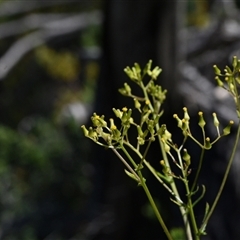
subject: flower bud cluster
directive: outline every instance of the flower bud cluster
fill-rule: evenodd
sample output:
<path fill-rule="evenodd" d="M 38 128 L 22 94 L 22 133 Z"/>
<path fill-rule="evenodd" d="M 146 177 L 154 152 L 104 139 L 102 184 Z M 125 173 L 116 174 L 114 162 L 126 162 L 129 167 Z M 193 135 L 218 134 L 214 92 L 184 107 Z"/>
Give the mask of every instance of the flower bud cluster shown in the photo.
<path fill-rule="evenodd" d="M 158 101 L 161 103 L 163 103 L 166 98 L 166 96 L 167 90 L 163 90 L 161 86 L 154 83 L 155 82 L 151 80 L 148 85 L 147 88 L 147 92 Z"/>
<path fill-rule="evenodd" d="M 118 129 L 114 122 L 114 119 L 110 118 L 109 121 L 109 125 L 104 119 L 104 115 L 100 116 L 95 113 L 94 113 L 92 117 L 91 118 L 93 126 L 94 127 L 89 127 L 89 129 L 86 128 L 85 125 L 81 126 L 82 129 L 85 136 L 89 138 L 95 142 L 101 145 L 103 145 L 107 147 L 111 147 L 116 144 L 120 140 L 122 136 L 122 132 Z M 116 110 L 120 117 L 121 114 L 121 119 L 123 119 L 123 122 L 126 123 L 128 117 L 126 116 L 127 114 L 119 110 L 119 111 Z M 102 139 L 104 142 L 103 144 L 101 141 Z"/>
<path fill-rule="evenodd" d="M 160 86 L 154 82 L 162 71 L 163 70 L 158 67 L 154 67 L 156 68 L 151 69 L 152 65 L 152 60 L 150 60 L 146 65 L 142 71 L 138 63 L 135 63 L 133 67 L 132 68 L 128 67 L 125 68 L 124 71 L 131 80 L 136 83 L 142 88 L 145 88 L 146 92 L 155 99 L 156 109 L 159 110 L 161 104 L 162 104 L 166 97 L 167 90 L 163 90 L 161 86 Z M 131 87 L 126 83 L 123 84 L 125 85 L 121 88 L 119 90 L 120 93 L 125 96 L 132 97 L 134 100 L 135 105 L 137 109 L 140 109 L 140 101 L 139 103 L 140 97 L 138 100 L 131 92 Z M 143 84 L 143 80 L 146 75 L 151 78 L 147 84 Z M 140 100 L 145 102 L 146 97 Z"/>
<path fill-rule="evenodd" d="M 223 136 L 230 134 L 231 128 L 234 123 L 233 121 L 229 121 L 229 124 L 222 130 L 222 134 L 220 133 L 219 126 L 220 124 L 216 113 L 214 113 L 212 114 L 213 118 L 213 124 L 216 128 L 217 132 L 217 136 L 215 140 L 212 141 L 211 142 L 209 137 L 205 137 L 205 128 L 206 122 L 204 119 L 203 112 L 200 111 L 198 114 L 199 118 L 198 124 L 202 131 L 204 142 L 202 143 L 200 143 L 197 139 L 192 136 L 189 123 L 190 123 L 190 119 L 187 108 L 185 107 L 183 108 L 184 114 L 184 116 L 181 120 L 176 113 L 172 116 L 176 119 L 177 123 L 177 126 L 181 129 L 184 136 L 192 138 L 198 145 L 205 149 L 211 149 L 212 145 Z"/>
<path fill-rule="evenodd" d="M 139 125 L 137 125 L 137 130 L 138 134 L 137 138 L 139 146 L 144 144 L 146 140 L 149 141 L 155 141 L 156 131 L 155 129 L 157 124 L 158 124 L 160 116 L 160 114 L 157 115 L 153 117 L 151 113 L 152 113 L 151 110 L 147 109 L 147 103 L 144 109 L 144 106 L 142 115 L 141 124 Z"/>
<path fill-rule="evenodd" d="M 166 90 L 164 90 L 158 85 L 153 82 L 157 79 L 162 70 L 158 67 L 152 69 L 152 61 L 150 60 L 142 71 L 138 63 L 135 63 L 133 67 L 126 67 L 124 71 L 132 81 L 138 84 L 142 89 L 145 97 L 138 97 L 132 94 L 132 89 L 128 83 L 124 83 L 123 87 L 118 90 L 122 95 L 127 96 L 133 98 L 135 108 L 141 113 L 141 120 L 139 124 L 134 123 L 132 116 L 132 109 L 125 107 L 121 109 L 122 110 L 113 108 L 113 113 L 115 114 L 116 118 L 120 119 L 121 125 L 118 129 L 115 124 L 113 119 L 109 119 L 109 124 L 105 121 L 104 116 L 99 116 L 95 112 L 91 118 L 93 126 L 88 129 L 84 126 L 82 126 L 83 131 L 86 137 L 88 137 L 97 143 L 102 144 L 101 140 L 104 140 L 104 144 L 111 146 L 115 145 L 126 137 L 131 124 L 135 126 L 137 130 L 137 140 L 139 145 L 143 145 L 146 141 L 155 141 L 156 131 L 155 129 L 161 115 L 160 111 L 160 107 L 166 97 Z M 145 75 L 151 78 L 147 84 L 143 84 L 143 79 Z M 150 101 L 149 96 L 153 96 Z"/>
<path fill-rule="evenodd" d="M 130 79 L 136 82 L 140 82 L 142 79 L 141 73 L 141 69 L 138 63 L 135 63 L 133 67 L 131 69 L 129 66 L 125 68 L 124 67 L 124 71 Z"/>
<path fill-rule="evenodd" d="M 240 119 L 240 106 L 238 89 L 240 84 L 240 59 L 239 59 L 235 56 L 234 55 L 232 62 L 232 67 L 226 66 L 223 72 L 215 65 L 213 66 L 214 70 L 216 76 L 215 79 L 219 87 L 221 87 L 225 89 L 232 95 L 236 105 L 237 110 L 237 114 Z"/>

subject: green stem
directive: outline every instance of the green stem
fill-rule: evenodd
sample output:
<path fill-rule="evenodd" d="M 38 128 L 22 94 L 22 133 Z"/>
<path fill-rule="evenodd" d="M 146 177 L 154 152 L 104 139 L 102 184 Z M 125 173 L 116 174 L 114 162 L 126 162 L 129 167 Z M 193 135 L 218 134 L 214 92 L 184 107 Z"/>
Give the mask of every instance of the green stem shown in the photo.
<path fill-rule="evenodd" d="M 200 239 L 199 234 L 197 233 L 199 233 L 197 225 L 195 216 L 194 212 L 193 205 L 191 197 L 191 192 L 190 192 L 187 180 L 184 181 L 187 194 L 188 202 L 188 209 L 192 225 L 195 235 L 195 239 L 198 240 Z"/>
<path fill-rule="evenodd" d="M 238 145 L 240 134 L 240 122 L 239 120 L 238 126 L 237 133 L 235 141 L 231 155 L 225 172 L 223 179 L 217 194 L 212 206 L 209 211 L 205 219 L 204 220 L 200 229 L 200 232 L 202 232 L 204 231 L 207 224 L 218 202 L 223 190 L 228 176 L 233 162 L 236 151 Z"/>
<path fill-rule="evenodd" d="M 191 192 L 193 192 L 195 187 L 197 183 L 197 181 L 199 177 L 199 175 L 202 167 L 204 152 L 205 154 L 205 150 L 206 149 L 202 148 L 199 162 L 196 175 L 195 176 L 193 184 L 191 188 Z"/>
<path fill-rule="evenodd" d="M 195 239 L 198 240 L 199 240 L 198 233 L 198 229 L 194 212 L 193 207 L 194 207 L 192 201 L 191 196 L 191 192 L 189 188 L 187 176 L 186 169 L 185 171 L 182 159 L 180 152 L 180 150 L 178 150 L 177 153 L 178 159 L 180 163 L 183 179 L 184 184 L 185 186 L 187 198 L 188 200 L 187 209 L 190 216 L 191 221 L 192 225 L 195 235 Z M 186 209 L 184 209 L 185 211 L 186 213 Z M 187 219 L 188 221 L 188 218 Z"/>
<path fill-rule="evenodd" d="M 152 142 L 153 141 L 149 141 L 147 146 L 141 159 L 140 165 L 142 165 L 144 159 L 145 159 L 150 147 L 150 146 Z"/>
<path fill-rule="evenodd" d="M 165 224 L 164 220 L 163 220 L 161 215 L 153 199 L 145 182 L 145 180 L 142 175 L 141 170 L 138 170 L 137 172 L 140 179 L 140 183 L 144 190 L 150 203 L 155 214 L 166 235 L 169 240 L 173 240 L 172 239 L 171 235 L 168 229 Z M 125 146 L 121 145 L 121 149 L 122 149 L 124 153 L 131 162 L 135 163 L 134 161 L 128 152 L 124 147 Z M 137 169 L 137 164 L 135 164 L 135 168 Z"/>
<path fill-rule="evenodd" d="M 173 240 L 173 239 L 166 225 L 165 224 L 164 220 L 163 220 L 159 211 L 156 205 L 148 188 L 146 184 L 144 179 L 142 177 L 141 171 L 138 171 L 140 179 L 141 179 L 141 184 L 146 194 L 148 199 L 155 214 L 166 235 L 169 240 Z"/>
<path fill-rule="evenodd" d="M 188 240 L 192 240 L 192 235 L 191 230 L 188 219 L 186 210 L 184 206 L 179 206 L 180 211 L 182 216 L 185 227 L 186 232 Z M 166 165 L 167 166 L 171 169 L 170 166 L 167 155 L 162 142 L 159 135 L 158 136 L 158 137 L 162 154 Z M 172 181 L 170 183 L 171 188 L 176 196 L 179 198 L 180 198 L 180 196 L 176 185 L 174 179 L 172 179 Z M 160 129 L 159 124 L 157 124 L 156 127 L 157 131 Z"/>
<path fill-rule="evenodd" d="M 135 176 L 138 181 L 140 181 L 139 177 L 129 164 L 127 162 L 116 149 L 112 148 L 112 150 L 122 162 L 131 173 Z"/>
<path fill-rule="evenodd" d="M 143 157 L 139 151 L 130 144 L 128 142 L 124 142 L 125 146 L 126 145 L 138 155 L 141 160 L 143 160 L 143 162 L 145 165 L 153 175 L 166 189 L 170 194 L 174 196 L 176 200 L 179 204 L 183 204 L 183 203 L 179 196 L 176 196 L 175 194 L 165 183 L 157 174 L 156 171 L 151 165 L 148 161 L 146 161 L 145 157 Z"/>
<path fill-rule="evenodd" d="M 120 147 L 124 153 L 130 161 L 136 170 L 138 167 L 138 166 L 132 158 L 128 152 L 125 148 L 123 144 L 121 142 Z"/>

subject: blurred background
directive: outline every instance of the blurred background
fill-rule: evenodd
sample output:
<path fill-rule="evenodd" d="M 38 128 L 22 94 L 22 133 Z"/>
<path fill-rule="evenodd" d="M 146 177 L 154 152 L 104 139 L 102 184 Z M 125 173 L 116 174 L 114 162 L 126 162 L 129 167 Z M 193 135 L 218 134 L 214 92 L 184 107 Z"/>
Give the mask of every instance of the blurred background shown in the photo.
<path fill-rule="evenodd" d="M 93 111 L 110 116 L 112 107 L 122 107 L 129 103 L 117 94 L 117 90 L 127 79 L 123 72 L 125 66 L 138 62 L 143 66 L 149 59 L 153 59 L 153 64 L 163 68 L 160 84 L 167 88 L 169 92 L 165 119 L 170 126 L 172 123 L 172 113 L 181 112 L 182 105 L 187 105 L 191 113 L 195 114 L 200 109 L 206 111 L 206 118 L 211 117 L 211 113 L 217 111 L 224 124 L 230 119 L 236 120 L 235 114 L 231 99 L 215 86 L 212 65 L 216 64 L 221 68 L 230 63 L 233 55 L 240 57 L 240 0 L 194 0 L 178 1 L 134 0 L 130 1 L 110 0 L 62 0 L 58 1 L 26 0 L 0 0 L 0 240 L 7 240 L 82 240 L 165 239 L 146 201 L 144 194 L 124 174 L 122 166 L 109 151 L 103 150 L 83 137 L 80 127 L 83 124 L 89 124 L 88 120 Z M 240 195 L 239 162 L 236 160 L 228 186 L 209 227 L 209 236 L 205 239 L 237 239 L 240 234 Z M 226 162 L 230 141 L 225 142 L 208 157 L 211 164 L 205 165 L 205 174 L 202 178 L 203 182 L 208 184 L 210 202 L 216 194 Z M 169 196 L 162 195 L 157 185 L 152 191 L 162 209 L 170 209 L 164 213 L 168 223 L 175 232 L 175 239 L 182 240 L 179 216 L 168 204 Z M 209 127 L 209 135 L 214 134 Z M 154 151 L 150 157 L 154 158 Z"/>

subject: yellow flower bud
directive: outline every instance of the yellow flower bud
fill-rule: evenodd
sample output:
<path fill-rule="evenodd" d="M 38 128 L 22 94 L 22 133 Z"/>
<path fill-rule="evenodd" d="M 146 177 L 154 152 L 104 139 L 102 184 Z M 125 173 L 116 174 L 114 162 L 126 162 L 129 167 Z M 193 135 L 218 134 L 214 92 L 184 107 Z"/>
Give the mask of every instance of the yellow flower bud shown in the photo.
<path fill-rule="evenodd" d="M 198 124 L 201 128 L 205 128 L 204 127 L 206 123 L 203 117 L 203 112 L 200 111 L 198 114 L 199 116 L 199 120 Z"/>
<path fill-rule="evenodd" d="M 215 65 L 213 65 L 214 71 L 216 75 L 220 75 L 221 73 L 220 69 Z"/>
<path fill-rule="evenodd" d="M 232 120 L 231 120 L 228 125 L 228 126 L 223 129 L 223 134 L 224 136 L 230 134 L 231 128 L 234 123 Z"/>
<path fill-rule="evenodd" d="M 219 127 L 219 123 L 216 113 L 212 113 L 213 117 L 213 122 L 215 127 Z"/>
<path fill-rule="evenodd" d="M 89 131 L 86 129 L 85 125 L 82 125 L 81 127 L 83 131 L 85 137 L 89 137 L 88 136 Z"/>
<path fill-rule="evenodd" d="M 205 149 L 211 149 L 212 145 L 210 142 L 210 138 L 208 136 L 205 140 Z"/>

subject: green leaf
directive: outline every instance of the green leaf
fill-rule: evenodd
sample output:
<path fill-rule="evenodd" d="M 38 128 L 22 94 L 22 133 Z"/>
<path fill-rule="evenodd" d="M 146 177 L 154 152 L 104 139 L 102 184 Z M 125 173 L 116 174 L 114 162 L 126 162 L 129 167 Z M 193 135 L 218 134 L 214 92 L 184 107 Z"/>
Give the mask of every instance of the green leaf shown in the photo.
<path fill-rule="evenodd" d="M 137 178 L 135 174 L 132 173 L 125 169 L 124 168 L 125 173 L 131 178 L 137 182 L 139 183 L 139 179 Z"/>

